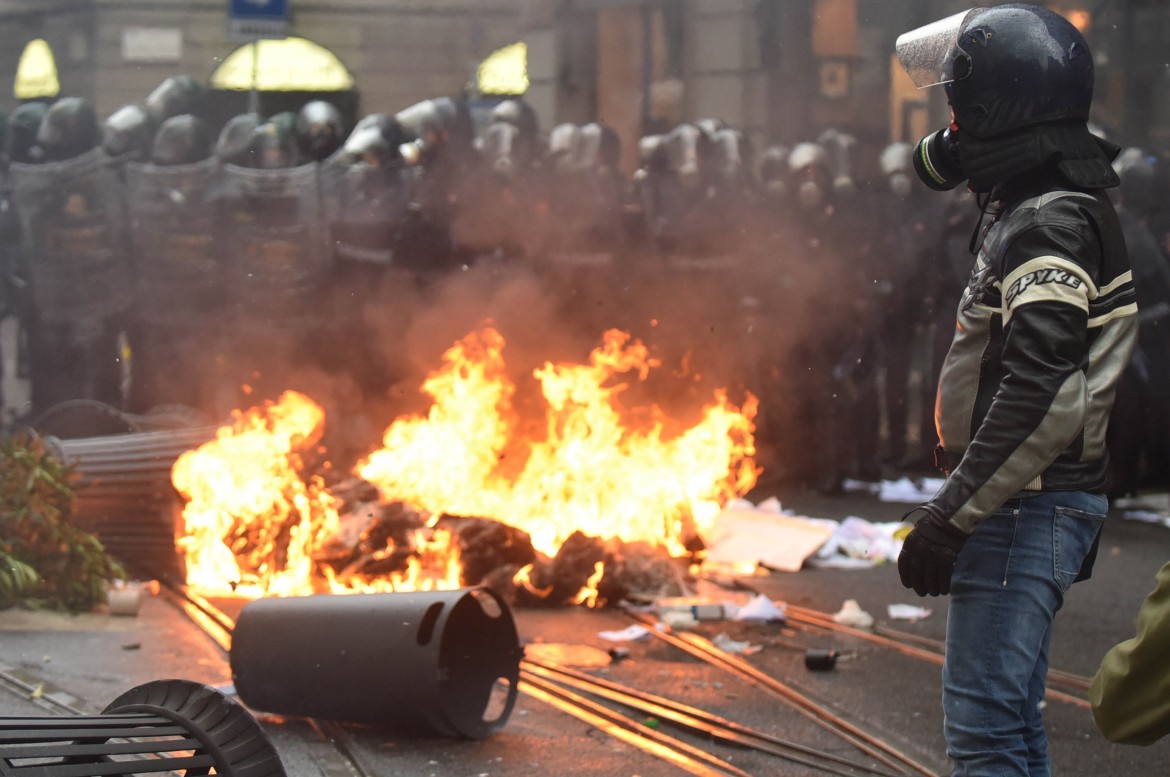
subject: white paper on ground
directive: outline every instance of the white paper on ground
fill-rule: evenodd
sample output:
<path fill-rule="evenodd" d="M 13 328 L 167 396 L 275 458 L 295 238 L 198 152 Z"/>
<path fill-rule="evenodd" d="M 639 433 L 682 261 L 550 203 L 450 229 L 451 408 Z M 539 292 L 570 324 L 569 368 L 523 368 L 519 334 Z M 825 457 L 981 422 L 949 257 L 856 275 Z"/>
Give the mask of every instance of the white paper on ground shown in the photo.
<path fill-rule="evenodd" d="M 638 625 L 631 625 L 625 629 L 618 631 L 601 631 L 598 636 L 607 641 L 615 642 L 630 641 L 636 641 L 647 637 L 650 633 L 646 627 Z"/>
<path fill-rule="evenodd" d="M 885 502 L 920 503 L 927 501 L 934 497 L 945 482 L 943 478 L 925 478 L 915 481 L 905 476 L 895 481 L 883 481 L 880 486 L 879 493 L 879 500 Z"/>
<path fill-rule="evenodd" d="M 835 527 L 833 535 L 819 550 L 813 562 L 819 567 L 848 568 L 868 568 L 876 564 L 895 561 L 903 543 L 894 536 L 903 525 L 900 521 L 875 523 L 850 515 Z"/>
<path fill-rule="evenodd" d="M 905 604 L 890 604 L 888 607 L 888 615 L 891 619 L 900 620 L 920 620 L 930 616 L 932 614 L 931 610 L 917 605 Z"/>
<path fill-rule="evenodd" d="M 732 618 L 737 621 L 773 621 L 785 619 L 785 609 L 776 605 L 770 598 L 761 594 L 754 597 L 747 603 L 737 608 Z"/>
<path fill-rule="evenodd" d="M 832 536 L 836 522 L 803 518 L 744 506 L 738 502 L 729 504 L 717 517 L 707 542 L 707 560 L 727 564 L 742 563 L 759 564 L 778 571 L 799 571 L 805 560 L 814 553 Z"/>

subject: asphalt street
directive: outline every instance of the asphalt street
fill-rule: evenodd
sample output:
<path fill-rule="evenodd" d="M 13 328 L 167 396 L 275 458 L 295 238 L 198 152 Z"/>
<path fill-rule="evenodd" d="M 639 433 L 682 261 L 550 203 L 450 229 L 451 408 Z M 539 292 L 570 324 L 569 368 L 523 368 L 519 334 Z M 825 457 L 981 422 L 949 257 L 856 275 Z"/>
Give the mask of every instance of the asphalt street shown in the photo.
<path fill-rule="evenodd" d="M 353 763 L 369 775 L 661 775 L 685 773 L 680 767 L 615 738 L 598 725 L 566 714 L 522 690 L 502 730 L 478 742 L 307 720 L 255 711 L 291 777 L 354 774 Z M 232 680 L 228 654 L 190 621 L 165 592 L 145 599 L 137 616 L 68 615 L 10 610 L 0 612 L 0 715 L 66 714 L 44 706 L 46 697 L 64 700 L 77 710 L 95 712 L 130 687 L 155 679 L 181 678 L 223 687 Z M 724 637 L 761 648 L 742 660 L 940 775 L 948 772 L 941 732 L 940 670 L 935 664 L 847 634 L 790 623 L 752 624 L 716 620 L 701 622 L 694 632 L 712 641 Z M 613 662 L 601 633 L 631 626 L 631 617 L 615 609 L 513 609 L 525 656 L 538 662 L 565 663 L 632 688 L 672 698 L 817 751 L 872 764 L 858 749 L 754 683 L 695 657 L 654 636 L 618 645 L 628 656 Z M 1170 555 L 1170 527 L 1128 519 L 1114 509 L 1093 579 L 1074 587 L 1056 624 L 1052 647 L 1052 668 L 1091 677 L 1104 651 L 1132 633 L 1137 608 L 1153 584 L 1153 574 Z M 791 607 L 833 614 L 850 598 L 875 617 L 877 630 L 940 640 L 945 630 L 946 599 L 919 600 L 900 586 L 895 570 L 889 565 L 860 570 L 814 569 L 754 576 L 739 583 Z M 1067 777 L 1166 774 L 1170 741 L 1146 748 L 1107 744 L 1095 730 L 1087 708 L 1054 697 L 1045 708 L 1056 775 Z M 707 751 L 751 775 L 814 775 L 826 771 L 681 731 L 642 712 L 629 715 Z M 866 494 L 825 497 L 813 494 L 781 494 L 784 507 L 802 515 L 835 519 L 855 516 L 876 522 L 897 519 L 905 505 L 884 503 Z M 842 657 L 830 671 L 809 671 L 803 653 L 809 649 L 836 650 Z M 930 616 L 914 621 L 891 621 L 889 604 L 924 604 Z M 350 755 L 340 759 L 338 744 Z"/>

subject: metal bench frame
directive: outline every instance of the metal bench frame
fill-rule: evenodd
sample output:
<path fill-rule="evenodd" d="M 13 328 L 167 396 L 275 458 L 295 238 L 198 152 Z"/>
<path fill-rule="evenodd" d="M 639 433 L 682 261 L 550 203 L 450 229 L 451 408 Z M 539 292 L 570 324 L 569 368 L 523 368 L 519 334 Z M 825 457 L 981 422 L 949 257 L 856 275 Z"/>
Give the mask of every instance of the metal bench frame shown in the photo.
<path fill-rule="evenodd" d="M 43 717 L 0 717 L 0 777 L 94 777 L 174 772 L 191 777 L 214 774 L 226 777 L 286 777 L 279 757 L 261 726 L 244 707 L 212 687 L 184 680 L 161 680 L 143 684 L 123 694 L 98 715 Z"/>

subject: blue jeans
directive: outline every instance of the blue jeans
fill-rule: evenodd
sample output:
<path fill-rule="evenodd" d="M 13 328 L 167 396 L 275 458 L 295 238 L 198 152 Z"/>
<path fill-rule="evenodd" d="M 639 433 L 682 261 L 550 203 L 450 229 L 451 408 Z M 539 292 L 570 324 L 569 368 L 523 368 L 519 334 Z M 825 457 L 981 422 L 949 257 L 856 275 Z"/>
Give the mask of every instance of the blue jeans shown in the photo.
<path fill-rule="evenodd" d="M 1048 777 L 1051 772 L 1042 712 L 1052 622 L 1102 526 L 1108 505 L 1105 496 L 1078 492 L 1047 492 L 1009 500 L 994 514 L 978 524 L 959 555 L 951 586 L 943 680 L 944 729 L 948 752 L 954 764 L 953 777 Z"/>

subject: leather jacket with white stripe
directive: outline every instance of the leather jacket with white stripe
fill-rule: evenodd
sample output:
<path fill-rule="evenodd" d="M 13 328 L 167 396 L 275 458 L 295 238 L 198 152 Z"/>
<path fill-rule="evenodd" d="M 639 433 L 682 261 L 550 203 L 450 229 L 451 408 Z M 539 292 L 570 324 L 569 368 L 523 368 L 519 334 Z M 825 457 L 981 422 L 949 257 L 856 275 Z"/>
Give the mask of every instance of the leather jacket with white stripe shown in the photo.
<path fill-rule="evenodd" d="M 1010 497 L 1034 491 L 1073 490 L 1102 493 L 1107 479 L 1106 428 L 1117 384 L 1133 352 L 1137 331 L 1137 308 L 1126 247 L 1114 208 L 1103 190 L 1077 191 L 1053 182 L 1007 200 L 987 229 L 957 313 L 956 331 L 940 375 L 935 420 L 947 463 L 948 479 L 927 507 L 967 533 Z"/>

